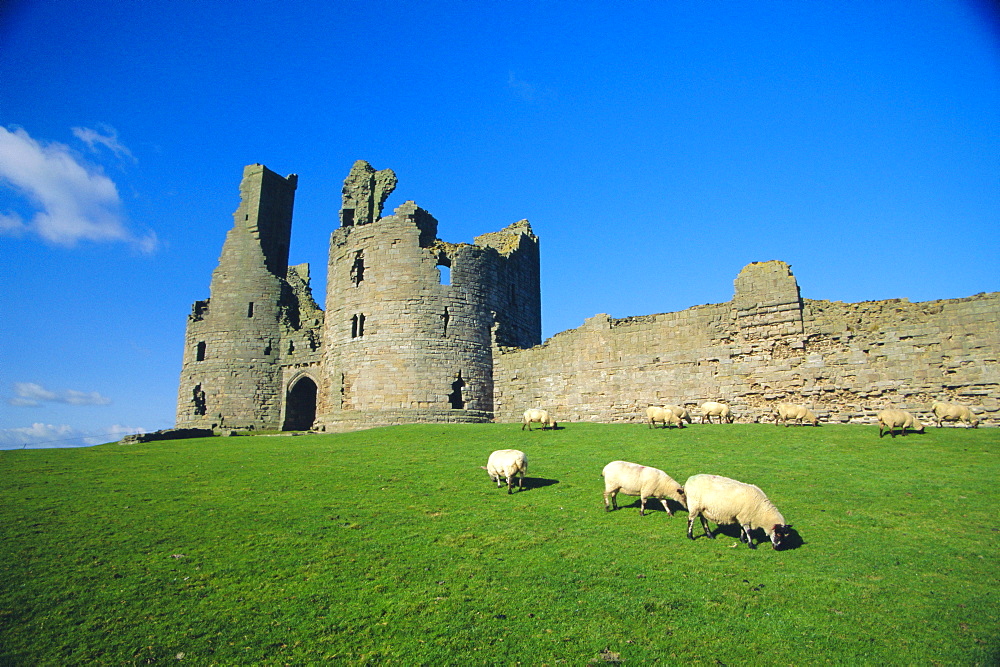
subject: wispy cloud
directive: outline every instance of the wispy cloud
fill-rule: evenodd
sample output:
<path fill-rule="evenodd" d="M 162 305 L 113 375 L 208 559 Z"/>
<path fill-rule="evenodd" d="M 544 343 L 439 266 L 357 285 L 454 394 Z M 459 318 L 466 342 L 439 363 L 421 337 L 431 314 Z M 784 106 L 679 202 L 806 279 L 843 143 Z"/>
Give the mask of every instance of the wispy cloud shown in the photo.
<path fill-rule="evenodd" d="M 12 211 L 0 212 L 0 234 L 21 235 L 27 232 L 33 233 L 52 243 L 71 247 L 81 240 L 100 242 L 126 242 L 145 253 L 152 252 L 159 245 L 154 233 L 139 237 L 129 230 L 121 210 L 121 200 L 115 183 L 99 169 L 82 164 L 66 145 L 54 142 L 46 143 L 37 141 L 21 128 L 7 129 L 0 126 L 0 181 L 5 181 L 27 198 L 36 210 L 30 221 L 25 221 Z M 120 146 L 117 137 L 95 134 L 89 138 L 95 145 Z"/>
<path fill-rule="evenodd" d="M 104 124 L 99 124 L 99 130 L 81 127 L 71 127 L 74 136 L 87 144 L 92 151 L 97 152 L 99 146 L 103 146 L 112 152 L 116 157 L 136 162 L 129 148 L 119 141 L 117 131 L 111 126 Z"/>
<path fill-rule="evenodd" d="M 26 382 L 14 383 L 14 396 L 7 399 L 9 405 L 30 407 L 40 405 L 44 403 L 60 403 L 72 405 L 107 405 L 111 403 L 111 399 L 106 397 L 95 391 L 91 392 L 85 392 L 74 390 L 67 390 L 59 393 L 51 391 L 36 383 Z"/>
<path fill-rule="evenodd" d="M 124 426 L 116 424 L 96 431 L 84 432 L 68 425 L 56 425 L 41 423 L 35 423 L 28 427 L 0 429 L 0 449 L 43 448 L 75 447 L 90 446 L 119 440 L 125 435 L 145 432 L 145 428 Z"/>
<path fill-rule="evenodd" d="M 517 78 L 514 72 L 508 72 L 507 87 L 523 100 L 527 102 L 535 103 L 548 102 L 557 98 L 556 91 L 548 87 L 540 86 L 536 84 Z"/>

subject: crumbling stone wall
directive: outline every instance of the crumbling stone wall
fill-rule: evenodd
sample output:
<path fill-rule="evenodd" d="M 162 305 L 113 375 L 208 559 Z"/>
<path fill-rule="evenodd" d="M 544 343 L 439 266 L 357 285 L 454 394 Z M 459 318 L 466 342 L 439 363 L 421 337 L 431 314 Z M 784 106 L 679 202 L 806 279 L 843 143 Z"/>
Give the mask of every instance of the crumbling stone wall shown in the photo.
<path fill-rule="evenodd" d="M 213 428 L 282 428 L 287 364 L 318 364 L 319 331 L 323 317 L 308 291 L 308 266 L 287 267 L 296 176 L 282 177 L 257 163 L 245 167 L 240 187 L 241 200 L 212 278 L 209 299 L 196 302 L 188 319 L 178 399 L 177 420 L 178 427 Z"/>
<path fill-rule="evenodd" d="M 990 424 L 1000 420 L 1000 293 L 922 303 L 894 300 L 851 304 L 800 299 L 798 286 L 787 264 L 775 261 L 749 264 L 735 281 L 735 295 L 730 303 L 695 307 L 681 312 L 620 319 L 598 314 L 580 328 L 562 333 L 529 350 L 505 350 L 495 357 L 496 420 L 517 422 L 526 407 L 542 406 L 555 412 L 560 421 L 632 421 L 642 419 L 646 406 L 670 403 L 693 406 L 710 399 L 731 403 L 740 421 L 766 419 L 772 404 L 783 401 L 806 403 L 828 420 L 868 422 L 879 409 L 892 405 L 924 415 L 934 399 L 970 404 Z"/>
<path fill-rule="evenodd" d="M 344 183 L 339 227 L 331 235 L 325 314 L 312 298 L 308 265 L 287 266 L 296 176 L 282 177 L 260 165 L 246 166 L 240 188 L 241 200 L 210 285 L 210 299 L 195 302 L 188 320 L 177 410 L 177 427 L 221 430 L 335 428 L 426 421 L 518 421 L 526 407 L 548 407 L 560 421 L 631 421 L 642 419 L 646 406 L 673 403 L 695 407 L 708 399 L 729 402 L 740 420 L 761 420 L 778 400 L 809 404 L 824 420 L 869 421 L 878 410 L 891 405 L 924 414 L 934 398 L 968 404 L 989 424 L 1000 423 L 1000 293 L 922 303 L 894 300 L 850 304 L 804 299 L 787 263 L 753 262 L 736 276 L 733 301 L 676 312 L 616 319 L 600 314 L 542 344 L 538 241 L 526 219 L 458 245 L 438 239 L 435 217 L 409 201 L 382 218 L 383 203 L 396 186 L 396 175 L 358 160 Z"/>
<path fill-rule="evenodd" d="M 341 216 L 342 226 L 331 235 L 323 348 L 322 376 L 317 425 L 326 429 L 348 425 L 435 421 L 489 422 L 493 415 L 493 352 L 497 339 L 506 345 L 529 346 L 540 342 L 540 306 L 538 296 L 538 242 L 526 220 L 477 239 L 475 244 L 452 244 L 437 239 L 437 220 L 410 200 L 398 208 L 393 215 L 381 218 L 379 202 L 372 222 L 360 224 L 358 216 Z M 345 185 L 344 205 L 364 198 L 369 181 L 349 178 Z M 367 163 L 356 164 L 351 173 L 378 174 Z M 447 267 L 451 283 L 442 283 L 442 267 Z M 533 290 L 537 296 L 518 297 Z M 350 191 L 358 183 L 359 193 Z"/>

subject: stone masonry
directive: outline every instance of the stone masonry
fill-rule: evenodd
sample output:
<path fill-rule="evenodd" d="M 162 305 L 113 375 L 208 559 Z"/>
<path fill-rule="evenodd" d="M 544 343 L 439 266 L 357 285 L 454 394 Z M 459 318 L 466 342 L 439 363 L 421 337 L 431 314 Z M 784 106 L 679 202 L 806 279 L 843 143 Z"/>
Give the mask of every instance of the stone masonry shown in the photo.
<path fill-rule="evenodd" d="M 787 263 L 777 261 L 751 263 L 738 274 L 731 302 L 697 306 L 679 312 L 614 319 L 602 314 L 541 344 L 539 243 L 526 219 L 458 245 L 437 239 L 437 219 L 410 200 L 383 218 L 382 207 L 396 185 L 396 175 L 358 160 L 345 180 L 337 227 L 331 235 L 325 313 L 311 297 L 309 265 L 287 266 L 296 176 L 281 177 L 260 164 L 246 166 L 240 188 L 241 201 L 212 279 L 209 299 L 195 302 L 188 320 L 177 410 L 178 428 L 330 430 L 409 422 L 517 422 L 527 407 L 545 407 L 560 421 L 626 422 L 643 420 L 646 406 L 672 404 L 694 407 L 709 399 L 730 403 L 739 421 L 765 420 L 776 402 L 806 403 L 828 422 L 871 422 L 876 411 L 893 405 L 925 417 L 933 399 L 969 404 L 986 424 L 1000 424 L 1000 293 L 919 303 L 898 299 L 854 304 L 804 299 Z"/>
<path fill-rule="evenodd" d="M 1000 293 L 921 303 L 896 300 L 855 303 L 803 300 L 788 264 L 776 260 L 747 265 L 736 278 L 734 299 L 729 303 L 697 306 L 680 312 L 619 319 L 600 314 L 587 320 L 582 327 L 558 334 L 532 350 L 510 351 L 496 358 L 494 417 L 499 421 L 517 421 L 526 405 L 543 405 L 564 421 L 620 422 L 642 420 L 646 406 L 672 404 L 694 407 L 709 399 L 730 403 L 739 421 L 763 421 L 777 401 L 810 405 L 825 420 L 840 422 L 870 422 L 879 410 L 893 405 L 925 416 L 933 399 L 969 404 L 987 423 L 996 424 L 1000 419 Z"/>
<path fill-rule="evenodd" d="M 295 176 L 284 179 L 258 164 L 245 168 L 240 203 L 212 281 L 210 299 L 196 302 L 189 317 L 178 401 L 178 426 L 223 429 L 335 429 L 418 421 L 481 422 L 493 419 L 493 355 L 501 348 L 528 348 L 541 342 L 539 260 L 538 241 L 526 219 L 475 239 L 474 244 L 445 242 L 437 238 L 437 220 L 409 200 L 388 217 L 381 217 L 383 204 L 396 185 L 395 173 L 357 161 L 344 183 L 338 227 L 331 237 L 325 314 L 310 296 L 308 265 L 287 266 Z"/>

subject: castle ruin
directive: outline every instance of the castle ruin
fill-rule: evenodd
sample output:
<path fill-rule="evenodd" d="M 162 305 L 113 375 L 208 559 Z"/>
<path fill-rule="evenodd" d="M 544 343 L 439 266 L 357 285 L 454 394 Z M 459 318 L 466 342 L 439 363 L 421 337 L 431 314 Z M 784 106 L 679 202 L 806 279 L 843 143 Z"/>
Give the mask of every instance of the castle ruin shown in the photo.
<path fill-rule="evenodd" d="M 696 405 L 708 399 L 729 402 L 740 421 L 758 421 L 779 401 L 806 403 L 828 421 L 865 422 L 889 404 L 923 414 L 933 399 L 970 404 L 984 422 L 996 424 L 1000 415 L 1000 293 L 918 303 L 900 299 L 852 304 L 804 299 L 789 266 L 781 261 L 754 262 L 739 272 L 732 302 L 692 307 L 680 312 L 615 319 L 602 314 L 541 344 L 539 243 L 526 219 L 459 245 L 438 240 L 436 218 L 410 200 L 382 218 L 382 206 L 397 184 L 395 174 L 358 160 L 345 181 L 338 228 L 331 234 L 325 311 L 311 297 L 308 265 L 287 265 L 296 176 L 281 177 L 260 164 L 245 167 L 240 189 L 241 199 L 211 282 L 209 299 L 195 302 L 188 320 L 177 412 L 179 428 L 328 430 L 399 423 L 518 421 L 525 407 L 545 407 L 565 421 L 619 422 L 640 420 L 647 405 Z"/>

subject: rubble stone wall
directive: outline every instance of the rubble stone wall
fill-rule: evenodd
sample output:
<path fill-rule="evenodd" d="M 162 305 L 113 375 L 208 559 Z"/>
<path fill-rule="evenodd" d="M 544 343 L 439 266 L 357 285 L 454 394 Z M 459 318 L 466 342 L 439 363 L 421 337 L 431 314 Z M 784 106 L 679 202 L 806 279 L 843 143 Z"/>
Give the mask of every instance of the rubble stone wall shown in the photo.
<path fill-rule="evenodd" d="M 558 334 L 541 345 L 527 350 L 506 350 L 495 358 L 496 421 L 518 421 L 526 407 L 543 407 L 554 412 L 560 421 L 620 422 L 642 420 L 648 405 L 676 404 L 694 407 L 709 399 L 729 403 L 740 422 L 768 419 L 772 404 L 779 402 L 801 403 L 812 407 L 824 421 L 870 423 L 878 410 L 894 405 L 926 417 L 931 401 L 942 400 L 969 405 L 988 424 L 1000 424 L 1000 292 L 917 304 L 903 299 L 857 303 L 802 300 L 787 263 L 775 261 L 749 264 L 735 281 L 735 297 L 730 303 L 698 306 L 679 312 L 620 319 L 599 315 L 587 320 L 582 327 Z"/>

